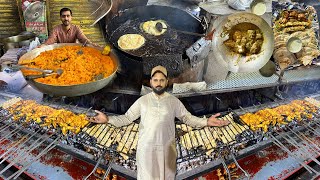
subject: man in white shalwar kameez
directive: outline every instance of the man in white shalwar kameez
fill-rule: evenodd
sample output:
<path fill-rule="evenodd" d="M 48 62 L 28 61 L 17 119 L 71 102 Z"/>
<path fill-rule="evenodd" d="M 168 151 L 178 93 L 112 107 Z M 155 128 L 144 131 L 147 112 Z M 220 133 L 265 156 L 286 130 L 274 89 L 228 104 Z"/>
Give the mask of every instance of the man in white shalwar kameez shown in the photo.
<path fill-rule="evenodd" d="M 228 121 L 219 120 L 216 118 L 219 114 L 214 115 L 209 118 L 204 117 L 200 118 L 192 115 L 186 109 L 179 99 L 170 94 L 165 92 L 168 82 L 167 75 L 167 70 L 161 66 L 157 66 L 152 69 L 150 82 L 153 92 L 152 92 L 141 97 L 132 105 L 124 115 L 114 116 L 107 116 L 101 112 L 97 111 L 98 115 L 94 119 L 94 123 L 109 123 L 118 127 L 128 125 L 140 117 L 139 133 L 136 158 L 137 166 L 137 180 L 171 180 L 175 179 L 176 169 L 176 157 L 177 157 L 175 141 L 175 125 L 174 121 L 175 117 L 182 121 L 186 124 L 196 128 L 201 128 L 205 126 L 223 126 L 228 124 Z"/>

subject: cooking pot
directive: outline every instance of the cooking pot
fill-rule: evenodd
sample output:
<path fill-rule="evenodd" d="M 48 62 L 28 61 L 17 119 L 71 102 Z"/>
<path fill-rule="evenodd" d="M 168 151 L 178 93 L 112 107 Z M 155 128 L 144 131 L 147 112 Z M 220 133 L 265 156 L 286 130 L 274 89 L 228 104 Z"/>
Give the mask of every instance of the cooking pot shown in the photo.
<path fill-rule="evenodd" d="M 43 93 L 56 96 L 65 96 L 70 97 L 83 95 L 92 93 L 101 89 L 112 82 L 112 81 L 115 77 L 119 66 L 118 59 L 113 50 L 112 49 L 109 55 L 113 62 L 115 66 L 113 73 L 109 76 L 99 80 L 82 84 L 72 85 L 51 85 L 38 82 L 34 80 L 27 80 L 28 84 L 29 84 L 36 89 Z M 42 52 L 52 50 L 60 47 L 67 46 L 81 46 L 81 44 L 77 43 L 60 43 L 58 44 L 48 45 L 43 47 L 34 49 L 31 51 L 23 55 L 19 60 L 20 63 L 24 61 L 25 60 L 31 60 L 37 57 Z M 101 51 L 103 50 L 102 48 L 94 47 L 92 47 Z"/>
<path fill-rule="evenodd" d="M 36 36 L 32 34 L 29 34 L 25 35 L 18 35 L 5 38 L 0 41 L 4 44 L 4 50 L 7 51 L 9 49 L 15 48 L 19 48 L 25 46 L 29 46 L 30 43 L 34 40 Z"/>
<path fill-rule="evenodd" d="M 246 72 L 253 72 L 257 71 L 265 65 L 270 59 L 273 53 L 274 47 L 274 35 L 272 29 L 266 21 L 259 16 L 251 13 L 241 12 L 243 13 L 238 13 L 232 14 L 224 18 L 223 20 L 217 28 L 215 34 L 216 35 L 213 41 L 213 50 L 218 60 L 224 64 L 228 69 L 230 71 L 235 73 Z M 244 56 L 232 52 L 224 43 L 229 37 L 229 35 L 226 35 L 227 30 L 229 30 L 236 25 L 241 23 L 250 23 L 257 26 L 262 32 L 263 37 L 263 41 L 260 53 Z"/>
<path fill-rule="evenodd" d="M 177 29 L 191 32 L 200 33 L 200 34 L 205 32 L 206 28 L 201 22 L 202 21 L 189 13 L 180 9 L 171 7 L 152 5 L 148 6 L 140 6 L 124 10 L 123 12 L 119 13 L 109 21 L 106 27 L 107 39 L 113 44 L 115 48 L 127 55 L 127 56 L 136 60 L 141 60 L 146 57 L 152 57 L 168 55 L 184 54 L 186 49 L 192 46 L 199 38 L 195 36 L 182 34 L 175 31 L 173 29 Z M 145 45 L 136 50 L 126 51 L 118 47 L 118 39 L 125 34 L 139 34 L 145 37 L 146 41 Z M 150 35 L 141 30 L 140 25 L 142 23 L 151 20 L 160 20 L 158 19 L 164 20 L 171 29 L 168 29 L 163 35 L 157 36 Z"/>

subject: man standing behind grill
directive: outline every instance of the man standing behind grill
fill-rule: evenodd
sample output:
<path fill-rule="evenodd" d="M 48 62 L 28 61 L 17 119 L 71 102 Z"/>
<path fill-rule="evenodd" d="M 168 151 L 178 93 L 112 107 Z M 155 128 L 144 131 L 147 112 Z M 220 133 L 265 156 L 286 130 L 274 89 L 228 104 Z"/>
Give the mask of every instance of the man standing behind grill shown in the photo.
<path fill-rule="evenodd" d="M 101 112 L 95 111 L 99 114 L 95 117 L 93 122 L 98 123 L 109 123 L 118 127 L 128 125 L 141 116 L 141 120 L 139 126 L 139 132 L 136 158 L 137 162 L 137 180 L 171 180 L 175 179 L 176 169 L 176 157 L 177 157 L 175 141 L 175 125 L 174 121 L 175 117 L 182 121 L 186 124 L 196 128 L 201 128 L 205 126 L 223 126 L 229 124 L 229 121 L 219 120 L 216 118 L 219 114 L 214 115 L 209 118 L 204 117 L 200 118 L 192 115 L 186 109 L 180 100 L 165 91 L 168 84 L 168 78 L 167 70 L 162 66 L 157 66 L 152 69 L 150 82 L 153 92 L 152 92 L 141 97 L 132 105 L 124 115 L 114 116 L 107 116 Z"/>
<path fill-rule="evenodd" d="M 83 44 L 91 44 L 91 42 L 84 34 L 80 27 L 71 23 L 72 17 L 72 13 L 71 9 L 67 8 L 62 8 L 60 11 L 60 17 L 62 24 L 55 26 L 47 40 L 39 47 L 56 43 L 76 43 L 76 40 Z"/>

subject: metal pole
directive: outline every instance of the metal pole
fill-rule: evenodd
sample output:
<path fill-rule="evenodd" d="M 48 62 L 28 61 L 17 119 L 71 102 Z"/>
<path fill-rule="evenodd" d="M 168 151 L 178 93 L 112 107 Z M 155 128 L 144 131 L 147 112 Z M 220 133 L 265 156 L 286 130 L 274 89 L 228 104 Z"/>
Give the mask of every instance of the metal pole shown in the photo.
<path fill-rule="evenodd" d="M 34 160 L 32 160 L 26 165 L 18 171 L 13 174 L 9 177 L 7 178 L 10 179 L 14 177 L 14 179 L 18 178 L 31 164 L 37 160 L 43 155 L 53 149 L 57 144 L 56 142 L 63 136 L 61 135 L 59 135 L 56 139 L 51 142 L 45 149 L 36 156 Z"/>

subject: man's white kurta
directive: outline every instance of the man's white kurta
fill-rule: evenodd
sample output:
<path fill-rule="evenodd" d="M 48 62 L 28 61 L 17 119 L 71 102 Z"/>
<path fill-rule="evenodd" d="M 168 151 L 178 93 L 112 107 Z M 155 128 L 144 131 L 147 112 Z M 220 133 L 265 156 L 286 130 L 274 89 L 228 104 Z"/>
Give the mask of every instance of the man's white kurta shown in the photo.
<path fill-rule="evenodd" d="M 153 92 L 139 98 L 129 109 L 124 115 L 114 116 L 109 116 L 109 123 L 110 123 L 118 127 L 128 125 L 140 117 L 141 117 L 139 128 L 139 136 L 136 159 L 137 161 L 137 173 L 138 171 L 137 180 L 171 180 L 175 178 L 176 170 L 176 155 L 177 157 L 175 142 L 175 126 L 174 122 L 175 116 L 186 124 L 196 128 L 200 128 L 207 125 L 207 118 L 199 118 L 188 112 L 180 100 L 166 92 L 159 98 Z"/>

